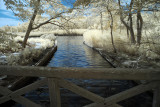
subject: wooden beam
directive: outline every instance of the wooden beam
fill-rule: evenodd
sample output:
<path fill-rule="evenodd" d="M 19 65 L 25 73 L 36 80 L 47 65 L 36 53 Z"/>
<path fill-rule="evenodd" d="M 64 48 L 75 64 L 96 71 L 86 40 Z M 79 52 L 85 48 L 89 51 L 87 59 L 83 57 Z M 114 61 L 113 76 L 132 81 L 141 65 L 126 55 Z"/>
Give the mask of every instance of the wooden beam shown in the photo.
<path fill-rule="evenodd" d="M 106 98 L 105 101 L 105 105 L 107 106 L 111 106 L 111 105 L 119 102 L 126 99 L 134 96 L 147 91 L 152 89 L 158 86 L 156 85 L 159 84 L 160 84 L 160 82 L 156 82 L 158 81 L 154 82 L 151 82 L 147 84 L 142 84 L 127 90 L 119 93 L 110 97 Z M 92 106 L 97 106 L 97 104 L 95 103 L 91 103 L 93 104 L 87 105 L 91 107 Z"/>
<path fill-rule="evenodd" d="M 90 105 L 82 106 L 85 107 L 106 107 L 106 105 L 102 104 L 98 104 L 94 105 L 95 104 L 92 105 L 91 103 Z M 110 106 L 107 106 L 108 107 L 121 107 L 123 106 L 116 104 L 114 104 Z"/>
<path fill-rule="evenodd" d="M 160 107 L 160 86 L 158 86 L 154 91 L 153 103 L 152 107 Z M 158 83 L 157 85 L 159 85 Z"/>
<path fill-rule="evenodd" d="M 124 107 L 118 104 L 114 104 L 108 107 Z"/>
<path fill-rule="evenodd" d="M 37 67 L 19 66 L 0 66 L 0 75 L 8 75 L 23 76 L 40 77 L 48 77 L 53 78 L 51 77 L 66 78 L 72 78 L 89 79 L 110 79 L 127 80 L 160 80 L 160 69 L 136 69 L 118 68 L 59 68 L 41 67 Z"/>
<path fill-rule="evenodd" d="M 40 80 L 33 83 L 24 87 L 13 92 L 8 89 L 1 86 L 0 87 L 0 91 L 1 89 L 0 93 L 3 95 L 7 95 L 0 98 L 0 103 L 3 103 L 11 99 L 12 99 L 17 102 L 21 104 L 26 104 L 23 102 L 24 101 L 25 101 L 35 106 L 38 105 L 31 102 L 31 101 L 25 98 L 23 98 L 21 96 L 19 95 L 25 94 L 25 93 L 36 89 L 41 86 L 46 85 L 47 81 L 46 79 L 42 79 L 44 80 Z M 21 100 L 19 100 L 20 98 L 21 98 Z M 22 102 L 22 99 L 23 99 L 23 100 Z"/>
<path fill-rule="evenodd" d="M 48 80 L 44 79 L 42 80 L 36 81 L 36 82 L 26 86 L 13 92 L 8 89 L 1 86 L 0 87 L 0 91 L 1 89 L 0 93 L 3 95 L 7 95 L 7 96 L 0 98 L 0 103 L 6 102 L 7 101 L 11 99 L 13 99 L 20 96 L 20 95 L 25 94 L 25 93 L 36 89 L 41 86 L 46 85 L 47 81 Z"/>
<path fill-rule="evenodd" d="M 28 99 L 21 96 L 18 97 L 13 99 L 14 101 L 25 106 L 26 107 L 41 107 L 41 105 L 35 103 L 30 100 L 28 100 Z"/>
<path fill-rule="evenodd" d="M 60 86 L 69 90 L 79 95 L 92 101 L 98 103 L 104 103 L 104 98 L 95 94 L 91 92 L 76 85 L 66 80 L 60 79 L 58 79 L 59 84 Z"/>
<path fill-rule="evenodd" d="M 60 89 L 59 84 L 56 78 L 48 78 L 48 85 L 49 89 L 50 103 L 50 107 L 61 107 L 61 102 L 60 93 Z"/>
<path fill-rule="evenodd" d="M 0 104 L 1 104 L 11 99 L 8 95 L 7 97 L 7 95 L 13 92 L 8 89 L 4 87 L 0 86 L 0 94 L 4 96 L 2 97 L 0 97 Z"/>
<path fill-rule="evenodd" d="M 88 105 L 82 106 L 85 107 L 105 107 L 105 105 L 101 103 L 93 103 Z"/>
<path fill-rule="evenodd" d="M 47 79 L 41 79 L 43 80 L 39 80 L 31 84 L 26 86 L 11 93 L 10 96 L 12 96 L 12 98 L 18 96 L 25 94 L 25 93 L 36 89 L 47 84 Z"/>
<path fill-rule="evenodd" d="M 26 107 L 42 107 L 40 105 L 33 102 L 21 96 L 18 96 L 14 98 L 12 98 L 12 96 L 8 95 L 13 92 L 8 89 L 4 87 L 0 86 L 0 91 L 1 89 L 0 94 L 4 95 L 4 96 L 0 98 L 0 104 L 1 104 L 11 99 L 20 104 L 24 105 Z"/>

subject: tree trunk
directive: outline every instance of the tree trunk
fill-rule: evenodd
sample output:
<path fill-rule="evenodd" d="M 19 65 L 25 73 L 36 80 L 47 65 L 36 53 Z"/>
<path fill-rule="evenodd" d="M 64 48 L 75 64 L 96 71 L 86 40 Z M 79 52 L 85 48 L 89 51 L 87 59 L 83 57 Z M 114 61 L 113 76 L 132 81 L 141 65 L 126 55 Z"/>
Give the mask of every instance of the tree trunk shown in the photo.
<path fill-rule="evenodd" d="M 101 18 L 100 20 L 101 24 L 101 29 L 103 33 L 103 16 L 102 12 L 100 12 Z"/>
<path fill-rule="evenodd" d="M 130 6 L 129 9 L 129 20 L 130 24 L 128 25 L 124 20 L 123 15 L 122 17 L 122 12 L 123 10 L 122 9 L 120 0 L 118 0 L 119 4 L 120 15 L 120 19 L 123 24 L 124 24 L 128 31 L 129 29 L 130 33 L 130 39 L 132 40 L 130 40 L 132 44 L 135 44 L 136 43 L 135 38 L 133 27 L 132 15 L 132 11 L 130 10 L 132 10 L 133 2 L 135 0 L 131 0 Z"/>
<path fill-rule="evenodd" d="M 135 0 L 131 0 L 129 11 L 129 15 L 130 27 L 130 34 L 131 38 L 129 39 L 131 39 L 131 43 L 134 44 L 136 43 L 135 38 L 133 27 L 132 13 L 131 9 L 132 11 L 133 1 Z"/>
<path fill-rule="evenodd" d="M 37 0 L 37 6 L 36 6 L 32 17 L 28 26 L 28 28 L 24 38 L 22 46 L 23 46 L 24 49 L 26 46 L 27 41 L 31 31 L 32 31 L 32 29 L 33 23 L 37 14 L 39 8 L 40 2 L 40 0 Z"/>
<path fill-rule="evenodd" d="M 131 36 L 130 40 L 131 38 L 131 43 L 134 44 L 136 43 L 134 34 L 133 27 L 131 27 L 130 30 L 130 38 Z"/>
<path fill-rule="evenodd" d="M 140 45 L 141 43 L 142 32 L 143 22 L 143 18 L 142 18 L 140 10 L 138 10 L 137 13 L 137 44 Z"/>
<path fill-rule="evenodd" d="M 115 47 L 113 36 L 113 16 L 111 11 L 107 5 L 107 11 L 109 12 L 111 19 L 110 30 L 111 28 L 111 39 L 113 48 L 113 52 L 116 53 L 117 53 L 117 51 Z"/>
<path fill-rule="evenodd" d="M 129 41 L 130 36 L 129 35 L 129 30 L 126 26 L 127 33 L 127 37 Z M 129 17 L 128 20 L 129 22 Z M 127 24 L 128 24 L 128 23 L 127 22 Z"/>
<path fill-rule="evenodd" d="M 130 25 L 127 24 L 124 20 L 124 19 L 122 15 L 122 11 L 123 11 L 121 7 L 121 3 L 120 0 L 118 0 L 119 6 L 120 10 L 119 8 L 120 12 L 120 18 L 122 22 L 127 29 L 128 30 L 130 31 L 130 35 L 131 43 L 134 44 L 136 43 L 134 32 L 133 27 L 132 15 L 132 11 L 130 10 L 132 10 L 133 2 L 135 0 L 131 0 L 131 2 L 129 8 L 129 19 Z"/>

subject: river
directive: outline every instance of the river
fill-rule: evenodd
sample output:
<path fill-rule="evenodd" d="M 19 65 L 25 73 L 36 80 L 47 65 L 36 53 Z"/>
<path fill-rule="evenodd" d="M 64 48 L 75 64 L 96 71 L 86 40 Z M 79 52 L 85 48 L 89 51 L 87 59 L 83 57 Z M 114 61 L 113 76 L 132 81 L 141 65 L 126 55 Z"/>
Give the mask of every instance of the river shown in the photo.
<path fill-rule="evenodd" d="M 109 64 L 100 56 L 98 52 L 95 51 L 87 46 L 83 44 L 83 36 L 58 36 L 57 39 L 58 47 L 57 51 L 49 62 L 47 66 L 50 67 L 73 67 L 94 68 L 111 68 L 110 64 Z M 67 81 L 69 81 L 92 92 L 97 94 L 105 98 L 117 93 L 118 93 L 132 87 L 133 85 L 131 81 L 127 81 L 109 80 L 97 80 L 91 79 L 87 80 L 77 79 L 67 79 Z M 61 97 L 62 107 L 81 107 L 92 102 L 80 96 L 73 93 L 66 89 L 62 88 L 60 89 L 61 95 Z M 39 103 L 45 107 L 49 107 L 49 102 L 48 86 L 44 86 L 35 91 L 33 91 L 25 95 L 25 97 L 26 97 L 37 103 Z M 150 102 L 148 105 L 148 103 L 144 106 L 144 103 L 140 103 L 142 102 L 146 102 L 144 96 L 147 97 L 144 95 L 136 97 L 133 99 L 131 99 L 124 101 L 121 103 L 124 107 L 150 107 Z M 135 99 L 139 99 L 139 102 L 136 100 Z"/>
<path fill-rule="evenodd" d="M 83 36 L 59 36 L 57 37 L 58 47 L 57 51 L 51 60 L 48 65 L 50 67 L 77 67 L 92 68 L 90 67 L 99 68 L 109 68 L 111 67 L 97 52 L 87 46 L 83 44 Z"/>

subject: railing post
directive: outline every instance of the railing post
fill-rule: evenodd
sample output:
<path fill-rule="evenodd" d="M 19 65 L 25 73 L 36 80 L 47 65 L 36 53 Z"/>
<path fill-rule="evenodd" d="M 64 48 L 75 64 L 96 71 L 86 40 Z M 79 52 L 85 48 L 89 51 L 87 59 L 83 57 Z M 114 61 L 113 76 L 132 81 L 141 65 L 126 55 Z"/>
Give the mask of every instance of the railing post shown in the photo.
<path fill-rule="evenodd" d="M 50 103 L 50 107 L 61 107 L 60 91 L 60 90 L 57 79 L 55 78 L 48 78 L 48 85 L 49 89 Z"/>
<path fill-rule="evenodd" d="M 153 94 L 154 93 L 153 99 L 153 103 L 152 107 L 160 107 L 160 85 L 158 84 L 157 83 L 158 87 L 154 90 Z"/>

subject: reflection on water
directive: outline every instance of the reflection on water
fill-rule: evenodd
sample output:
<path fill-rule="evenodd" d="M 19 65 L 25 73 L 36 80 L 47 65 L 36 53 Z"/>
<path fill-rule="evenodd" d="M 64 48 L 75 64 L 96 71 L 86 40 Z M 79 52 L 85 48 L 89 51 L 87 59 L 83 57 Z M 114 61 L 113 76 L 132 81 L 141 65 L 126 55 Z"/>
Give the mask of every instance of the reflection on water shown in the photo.
<path fill-rule="evenodd" d="M 83 37 L 81 36 L 59 36 L 58 38 L 57 36 L 58 45 L 58 49 L 54 56 L 51 60 L 48 65 L 50 67 L 88 67 L 103 67 L 109 68 L 110 66 L 97 52 L 88 47 L 83 44 Z"/>

